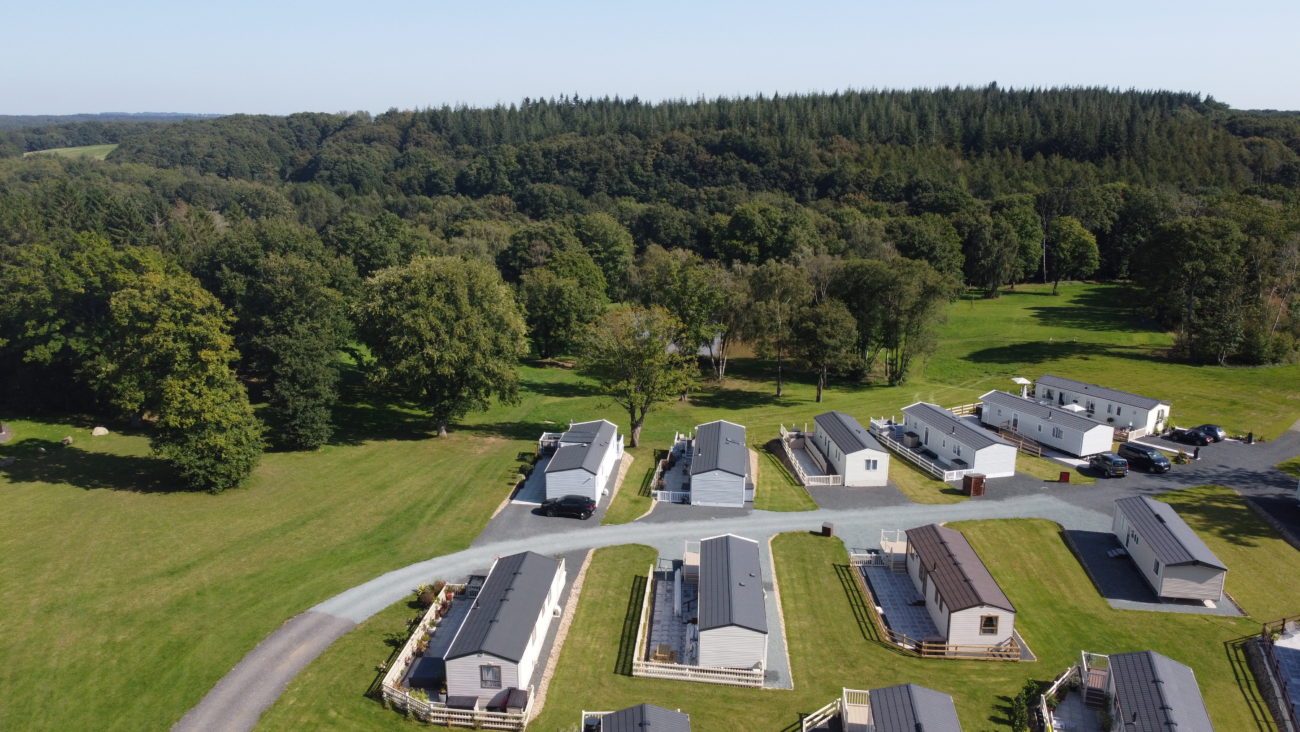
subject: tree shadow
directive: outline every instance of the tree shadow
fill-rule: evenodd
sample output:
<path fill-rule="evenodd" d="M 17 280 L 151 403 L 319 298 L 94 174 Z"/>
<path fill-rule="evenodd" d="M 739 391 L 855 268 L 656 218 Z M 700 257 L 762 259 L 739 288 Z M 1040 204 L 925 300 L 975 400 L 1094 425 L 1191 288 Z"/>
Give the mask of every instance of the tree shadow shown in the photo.
<path fill-rule="evenodd" d="M 127 456 L 88 451 L 72 445 L 65 446 L 56 441 L 28 438 L 6 445 L 1 458 L 17 458 L 11 463 L 0 468 L 0 473 L 12 483 L 37 483 L 68 484 L 87 490 L 110 490 L 143 493 L 168 493 L 191 492 L 178 478 L 166 462 L 158 458 L 143 456 Z"/>
<path fill-rule="evenodd" d="M 697 406 L 714 409 L 739 410 L 785 403 L 786 399 L 776 397 L 774 393 L 762 392 L 745 389 L 729 389 L 720 387 L 708 391 L 697 393 L 691 397 L 691 401 Z"/>
<path fill-rule="evenodd" d="M 329 444 L 336 445 L 356 446 L 373 441 L 415 441 L 431 438 L 434 432 L 430 417 L 422 414 L 414 413 L 394 404 L 354 403 L 339 403 L 333 410 L 334 431 Z"/>
<path fill-rule="evenodd" d="M 1137 346 L 1115 346 L 1074 340 L 1048 341 L 1039 340 L 982 349 L 968 354 L 964 359 L 976 363 L 1011 365 L 1043 362 L 1077 357 L 1085 359 L 1095 356 L 1108 356 L 1163 363 L 1168 362 L 1145 347 Z"/>
<path fill-rule="evenodd" d="M 453 425 L 454 429 L 483 436 L 496 437 L 512 440 L 537 442 L 543 432 L 563 432 L 568 426 L 564 424 L 548 424 L 540 422 L 520 422 L 477 423 L 461 425 Z"/>
<path fill-rule="evenodd" d="M 640 621 L 641 607 L 649 578 L 639 575 L 634 577 L 630 588 L 627 607 L 619 640 L 619 646 L 615 661 L 614 673 L 620 675 L 631 676 L 637 641 L 637 633 Z"/>
<path fill-rule="evenodd" d="M 588 381 L 574 382 L 564 382 L 529 380 L 520 382 L 520 391 L 526 391 L 549 397 L 562 398 L 571 398 L 594 397 L 601 395 L 601 389 L 596 385 Z"/>
<path fill-rule="evenodd" d="M 986 719 L 999 727 L 1010 728 L 1012 725 L 1012 721 L 1014 701 L 1011 697 L 1004 695 L 998 695 L 996 698 L 998 703 L 993 708 L 1003 716 L 991 715 Z"/>
<path fill-rule="evenodd" d="M 1235 493 L 1199 491 L 1185 493 L 1186 500 L 1175 499 L 1171 503 L 1187 523 L 1195 530 L 1213 534 L 1228 542 L 1239 546 L 1250 547 L 1257 546 L 1260 538 L 1281 538 L 1277 532 L 1264 520 L 1252 511 L 1245 498 Z"/>

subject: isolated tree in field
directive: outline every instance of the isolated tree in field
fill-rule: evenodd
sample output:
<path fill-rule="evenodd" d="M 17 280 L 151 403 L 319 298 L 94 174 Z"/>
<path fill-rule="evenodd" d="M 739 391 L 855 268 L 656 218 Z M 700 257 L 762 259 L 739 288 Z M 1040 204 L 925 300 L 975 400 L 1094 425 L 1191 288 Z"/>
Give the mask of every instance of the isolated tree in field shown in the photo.
<path fill-rule="evenodd" d="M 1099 254 L 1096 239 L 1077 219 L 1069 216 L 1061 216 L 1052 220 L 1048 228 L 1047 236 L 1053 279 L 1053 294 L 1057 294 L 1060 280 L 1065 279 L 1080 279 L 1090 276 L 1099 267 Z"/>
<path fill-rule="evenodd" d="M 763 352 L 776 360 L 776 396 L 783 396 L 783 362 L 791 341 L 798 311 L 812 299 L 812 288 L 804 274 L 795 266 L 787 262 L 770 260 L 752 270 L 750 281 L 750 290 L 753 295 L 755 324 L 753 332 Z"/>
<path fill-rule="evenodd" d="M 542 359 L 569 352 L 588 325 L 600 317 L 608 303 L 603 275 L 591 257 L 581 249 L 572 248 L 553 253 L 545 265 L 527 270 L 521 277 L 519 292 L 533 349 Z"/>
<path fill-rule="evenodd" d="M 487 408 L 494 396 L 507 402 L 518 398 L 517 361 L 526 351 L 524 322 L 511 292 L 494 269 L 481 262 L 445 257 L 420 257 L 403 266 L 381 270 L 365 283 L 357 310 L 359 334 L 375 359 L 369 376 L 373 384 L 429 411 L 440 436 L 446 436 L 448 424 L 473 410 Z"/>
<path fill-rule="evenodd" d="M 620 306 L 608 312 L 596 323 L 591 326 L 583 340 L 580 363 L 581 370 L 600 384 L 603 391 L 628 412 L 631 430 L 631 445 L 636 448 L 647 415 L 655 405 L 674 399 L 688 388 L 696 371 L 693 358 L 673 347 L 680 338 L 681 323 L 662 307 Z"/>
<path fill-rule="evenodd" d="M 858 337 L 855 319 L 844 304 L 837 300 L 828 298 L 819 304 L 806 308 L 799 317 L 800 323 L 793 347 L 799 358 L 817 373 L 817 386 L 816 401 L 821 403 L 828 373 L 843 373 L 852 369 L 856 360 Z"/>

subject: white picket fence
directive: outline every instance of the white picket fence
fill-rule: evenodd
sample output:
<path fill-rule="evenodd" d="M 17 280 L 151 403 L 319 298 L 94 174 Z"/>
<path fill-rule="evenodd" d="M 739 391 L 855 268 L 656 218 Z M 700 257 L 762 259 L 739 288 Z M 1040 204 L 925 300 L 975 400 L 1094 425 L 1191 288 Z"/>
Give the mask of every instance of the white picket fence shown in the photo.
<path fill-rule="evenodd" d="M 843 475 L 808 475 L 794 453 L 794 449 L 790 445 L 790 440 L 801 439 L 807 440 L 805 433 L 787 430 L 784 425 L 780 425 L 780 444 L 789 463 L 793 467 L 798 478 L 802 485 L 809 486 L 843 485 Z M 815 453 L 816 447 L 809 449 L 805 447 L 806 452 L 813 458 L 814 462 L 824 463 L 820 455 Z"/>
<path fill-rule="evenodd" d="M 894 439 L 889 428 L 872 431 L 879 442 L 892 451 L 941 481 L 948 482 L 959 480 L 967 474 L 977 472 L 972 469 L 952 470 L 946 470 L 940 466 L 928 460 L 923 456 Z M 878 420 L 872 420 L 873 427 L 878 424 Z"/>

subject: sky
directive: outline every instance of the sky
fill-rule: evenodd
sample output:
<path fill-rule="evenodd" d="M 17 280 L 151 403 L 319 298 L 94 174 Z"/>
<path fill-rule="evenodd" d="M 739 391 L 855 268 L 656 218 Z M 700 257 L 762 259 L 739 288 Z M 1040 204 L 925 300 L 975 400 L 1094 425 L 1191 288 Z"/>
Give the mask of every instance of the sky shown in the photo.
<path fill-rule="evenodd" d="M 370 111 L 464 104 L 479 106 L 560 95 L 637 97 L 652 100 L 883 88 L 998 84 L 1003 87 L 1096 86 L 1201 92 L 1237 108 L 1300 109 L 1300 0 L 1254 2 L 1015 2 L 848 1 L 650 2 L 363 0 L 259 0 L 177 1 L 3 0 L 0 14 L 0 114 L 62 114 L 99 112 L 265 113 Z"/>

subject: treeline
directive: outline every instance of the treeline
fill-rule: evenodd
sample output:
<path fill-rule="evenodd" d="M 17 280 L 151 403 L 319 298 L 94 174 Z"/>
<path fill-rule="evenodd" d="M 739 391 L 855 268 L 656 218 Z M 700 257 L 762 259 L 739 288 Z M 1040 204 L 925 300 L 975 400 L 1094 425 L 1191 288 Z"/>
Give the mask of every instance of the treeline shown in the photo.
<path fill-rule="evenodd" d="M 0 115 L 0 158 L 18 156 L 24 153 L 57 148 L 120 143 L 134 135 L 144 134 L 154 127 L 187 119 L 209 118 L 213 115 L 167 114 L 100 114 L 96 115 L 66 115 L 16 116 Z"/>
<path fill-rule="evenodd" d="M 152 420 L 155 445 L 194 486 L 217 490 L 237 484 L 265 444 L 305 450 L 330 441 L 344 349 L 371 384 L 426 410 L 440 432 L 471 410 L 516 393 L 515 361 L 528 352 L 542 358 L 594 352 L 583 344 L 638 341 L 631 353 L 659 352 L 644 333 L 668 333 L 675 353 L 705 352 L 694 377 L 724 378 L 729 348 L 743 339 L 771 358 L 778 391 L 791 364 L 817 376 L 819 391 L 833 378 L 900 383 L 931 346 L 944 305 L 965 289 L 995 298 L 1008 284 L 1088 278 L 1133 280 L 1134 307 L 1177 333 L 1174 357 L 1202 363 L 1266 363 L 1295 358 L 1300 340 L 1300 130 L 1293 116 L 1235 112 L 1197 95 L 1089 90 L 1003 91 L 992 87 L 928 92 L 878 92 L 657 104 L 612 100 L 527 101 L 518 107 L 284 117 L 234 117 L 182 122 L 131 135 L 105 163 L 40 157 L 0 161 L 0 367 L 13 381 L 5 400 Z M 620 395 L 634 421 L 644 417 L 644 395 Z M 672 375 L 651 380 L 670 390 L 684 383 Z M 649 376 L 608 376 L 633 385 Z"/>

